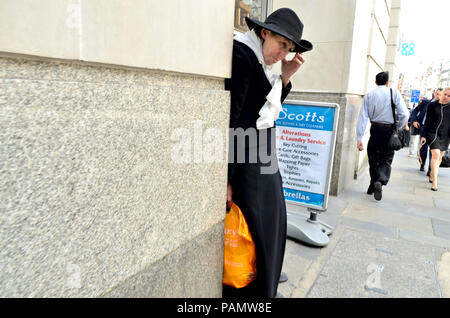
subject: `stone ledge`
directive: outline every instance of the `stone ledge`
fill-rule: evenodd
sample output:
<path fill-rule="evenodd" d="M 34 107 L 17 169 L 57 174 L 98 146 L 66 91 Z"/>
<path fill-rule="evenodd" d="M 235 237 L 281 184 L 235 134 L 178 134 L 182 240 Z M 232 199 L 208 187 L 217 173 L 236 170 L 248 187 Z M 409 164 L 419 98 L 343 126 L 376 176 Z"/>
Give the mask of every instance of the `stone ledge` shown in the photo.
<path fill-rule="evenodd" d="M 57 59 L 44 58 L 29 56 L 16 56 L 9 54 L 0 53 L 0 78 L 8 79 L 38 80 L 80 82 L 102 83 L 134 84 L 167 87 L 177 87 L 216 90 L 224 90 L 224 83 L 222 79 L 211 77 L 179 73 L 148 69 L 96 63 L 91 63 L 79 61 L 69 61 Z"/>

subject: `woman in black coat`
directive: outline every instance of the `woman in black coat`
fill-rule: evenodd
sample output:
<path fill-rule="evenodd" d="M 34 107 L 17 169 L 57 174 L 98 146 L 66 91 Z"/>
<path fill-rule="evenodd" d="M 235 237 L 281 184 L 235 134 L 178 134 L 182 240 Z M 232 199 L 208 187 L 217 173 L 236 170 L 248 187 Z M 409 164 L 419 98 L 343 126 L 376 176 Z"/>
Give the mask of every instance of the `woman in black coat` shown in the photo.
<path fill-rule="evenodd" d="M 450 140 L 450 87 L 443 89 L 442 95 L 439 101 L 435 101 L 429 104 L 428 109 L 426 114 L 426 118 L 421 145 L 426 142 L 429 146 L 431 151 L 431 171 L 429 180 L 432 184 L 431 191 L 438 191 L 437 179 L 439 168 L 443 155 L 449 146 Z"/>
<path fill-rule="evenodd" d="M 287 218 L 281 176 L 279 172 L 276 154 L 274 122 L 281 110 L 281 103 L 287 96 L 291 88 L 290 79 L 305 61 L 302 53 L 312 49 L 312 43 L 301 39 L 302 35 L 303 25 L 295 13 L 291 9 L 283 8 L 272 13 L 264 23 L 246 18 L 250 31 L 235 38 L 233 45 L 232 78 L 225 81 L 226 89 L 230 90 L 231 98 L 230 127 L 230 149 L 228 181 L 227 208 L 231 206 L 232 201 L 239 206 L 245 217 L 256 248 L 257 268 L 256 279 L 240 290 L 224 285 L 223 296 L 250 296 L 275 297 L 280 276 L 285 251 Z M 272 65 L 279 61 L 282 61 L 282 75 L 272 75 L 269 71 Z M 295 52 L 295 56 L 289 61 L 285 60 L 289 52 Z"/>

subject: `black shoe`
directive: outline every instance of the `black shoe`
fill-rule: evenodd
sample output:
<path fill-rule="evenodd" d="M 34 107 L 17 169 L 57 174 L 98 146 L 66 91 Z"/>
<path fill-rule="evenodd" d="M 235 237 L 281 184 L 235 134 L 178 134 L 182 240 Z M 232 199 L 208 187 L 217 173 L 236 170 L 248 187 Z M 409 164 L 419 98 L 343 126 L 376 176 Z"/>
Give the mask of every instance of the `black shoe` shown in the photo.
<path fill-rule="evenodd" d="M 431 171 L 429 169 L 427 172 L 427 176 L 430 176 Z"/>
<path fill-rule="evenodd" d="M 422 165 L 420 168 L 421 173 L 422 172 L 424 172 L 424 167 Z"/>
<path fill-rule="evenodd" d="M 371 186 L 370 184 L 367 190 L 367 194 L 369 195 L 372 195 L 374 192 L 374 187 L 371 183 Z"/>
<path fill-rule="evenodd" d="M 287 275 L 285 274 L 287 273 L 281 272 L 280 276 L 279 283 L 283 283 L 287 281 L 288 279 Z"/>
<path fill-rule="evenodd" d="M 377 181 L 374 185 L 374 198 L 378 201 L 380 201 L 382 197 L 382 187 L 381 182 Z"/>
<path fill-rule="evenodd" d="M 434 191 L 438 191 L 438 188 L 435 188 L 431 187 L 431 190 Z"/>

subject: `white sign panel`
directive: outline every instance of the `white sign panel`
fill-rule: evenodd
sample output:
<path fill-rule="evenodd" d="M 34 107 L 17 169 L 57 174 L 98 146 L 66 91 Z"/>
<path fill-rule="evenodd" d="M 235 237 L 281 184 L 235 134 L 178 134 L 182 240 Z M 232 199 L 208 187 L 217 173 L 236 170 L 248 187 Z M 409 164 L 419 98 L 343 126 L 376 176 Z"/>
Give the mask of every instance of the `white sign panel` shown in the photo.
<path fill-rule="evenodd" d="M 280 171 L 283 181 L 283 190 L 286 201 L 318 209 L 326 209 L 335 143 L 335 131 L 337 127 L 339 108 L 338 104 L 329 104 L 309 102 L 289 102 L 283 105 L 283 110 L 276 122 L 277 132 L 277 149 Z"/>

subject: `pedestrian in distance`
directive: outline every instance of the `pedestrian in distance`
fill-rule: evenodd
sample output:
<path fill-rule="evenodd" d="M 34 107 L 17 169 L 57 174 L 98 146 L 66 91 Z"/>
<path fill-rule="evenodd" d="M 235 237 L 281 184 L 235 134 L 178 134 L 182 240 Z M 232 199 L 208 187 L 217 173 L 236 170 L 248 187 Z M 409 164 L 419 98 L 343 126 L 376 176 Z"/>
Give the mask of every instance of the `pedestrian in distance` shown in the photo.
<path fill-rule="evenodd" d="M 442 88 L 438 88 L 434 91 L 432 100 L 424 99 L 417 107 L 417 109 L 413 116 L 411 120 L 412 120 L 414 128 L 419 129 L 419 133 L 420 137 L 424 137 L 424 129 L 425 123 L 427 116 L 427 111 L 430 104 L 435 101 L 439 101 L 442 94 Z M 425 171 L 425 167 L 426 161 L 428 156 L 429 158 L 429 164 L 427 172 L 427 176 L 430 176 L 431 162 L 431 153 L 427 144 L 420 145 L 419 152 L 420 171 Z M 427 154 L 430 152 L 429 156 Z"/>
<path fill-rule="evenodd" d="M 255 132 L 258 141 L 257 145 L 250 145 L 248 139 L 238 134 L 230 137 L 230 152 L 235 156 L 229 159 L 227 201 L 228 208 L 234 203 L 239 206 L 246 219 L 256 250 L 256 278 L 247 286 L 239 289 L 228 286 L 223 287 L 223 297 L 252 296 L 271 298 L 276 296 L 285 250 L 287 230 L 287 217 L 281 177 L 278 167 L 274 139 L 276 133 L 275 122 L 281 109 L 281 105 L 291 89 L 292 85 L 290 79 L 299 69 L 305 61 L 303 53 L 312 50 L 313 46 L 310 42 L 302 39 L 303 24 L 295 12 L 287 8 L 281 8 L 270 14 L 264 23 L 247 17 L 246 22 L 250 31 L 236 36 L 233 43 L 232 77 L 225 80 L 225 88 L 231 92 L 230 131 L 242 130 Z M 267 154 L 271 157 L 270 164 L 277 168 L 268 172 L 263 169 L 267 167 L 260 156 L 261 151 Z M 281 62 L 281 75 L 271 74 L 270 69 L 276 62 Z M 255 161 L 250 161 L 251 153 L 256 150 L 258 155 Z M 244 161 L 238 162 L 238 152 L 244 152 Z M 267 138 L 259 139 L 265 133 Z M 289 52 L 294 55 L 287 59 Z M 241 141 L 231 142 L 241 137 Z"/>
<path fill-rule="evenodd" d="M 416 157 L 417 155 L 420 138 L 419 129 L 415 128 L 413 124 L 413 118 L 417 118 L 417 113 L 418 105 L 413 104 L 416 105 L 411 109 L 410 114 L 409 120 L 408 121 L 408 125 L 410 128 L 410 132 L 409 153 L 408 157 Z M 425 99 L 422 95 L 419 100 L 419 105 Z"/>
<path fill-rule="evenodd" d="M 378 201 L 382 199 L 382 186 L 387 186 L 391 173 L 391 166 L 394 156 L 394 150 L 388 148 L 388 142 L 392 134 L 394 127 L 394 121 L 391 100 L 393 101 L 398 118 L 397 123 L 397 129 L 402 129 L 408 121 L 409 113 L 402 97 L 398 90 L 389 88 L 389 74 L 386 72 L 382 72 L 376 75 L 376 80 L 377 88 L 366 94 L 357 122 L 357 126 L 356 130 L 357 136 L 357 147 L 359 151 L 365 150 L 362 140 L 366 129 L 368 118 L 371 121 L 370 138 L 368 143 L 367 150 L 369 164 L 370 184 L 367 190 L 367 194 L 372 195 Z"/>
<path fill-rule="evenodd" d="M 446 87 L 442 92 L 441 98 L 431 103 L 428 107 L 427 116 L 423 133 L 423 137 L 421 139 L 421 144 L 427 144 L 431 150 L 431 171 L 429 180 L 431 184 L 432 182 L 431 191 L 438 191 L 438 174 L 443 155 L 448 148 L 450 143 L 450 87 Z"/>

